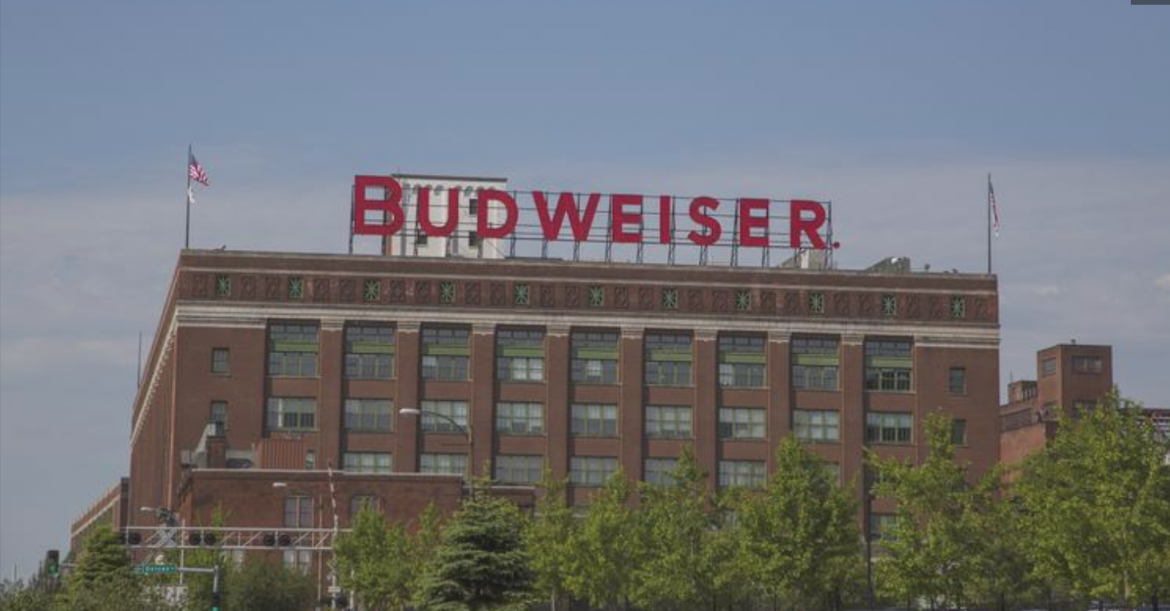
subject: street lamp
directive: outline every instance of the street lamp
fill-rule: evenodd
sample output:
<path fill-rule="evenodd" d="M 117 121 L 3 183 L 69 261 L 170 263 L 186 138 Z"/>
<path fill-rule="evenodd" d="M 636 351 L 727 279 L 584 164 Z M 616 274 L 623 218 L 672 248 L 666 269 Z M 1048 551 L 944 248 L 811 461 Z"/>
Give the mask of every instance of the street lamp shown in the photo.
<path fill-rule="evenodd" d="M 157 520 L 165 526 L 174 527 L 178 525 L 175 513 L 170 509 L 163 507 L 157 507 L 143 506 L 138 509 L 142 512 L 154 513 Z"/>
<path fill-rule="evenodd" d="M 468 461 L 473 464 L 474 458 L 474 438 L 471 430 L 470 425 L 463 425 L 447 415 L 431 410 L 409 407 L 404 407 L 399 410 L 399 415 L 412 416 L 428 415 L 439 418 L 451 424 L 457 430 L 464 434 L 467 439 L 468 447 Z M 467 477 L 467 471 L 463 476 Z M 472 491 L 474 495 L 474 485 Z"/>

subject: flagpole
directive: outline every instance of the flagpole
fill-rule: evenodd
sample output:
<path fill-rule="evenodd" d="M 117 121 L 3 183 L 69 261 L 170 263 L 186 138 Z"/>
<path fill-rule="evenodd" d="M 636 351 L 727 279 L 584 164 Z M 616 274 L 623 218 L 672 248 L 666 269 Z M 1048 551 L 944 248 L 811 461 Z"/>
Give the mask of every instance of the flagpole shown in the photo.
<path fill-rule="evenodd" d="M 185 235 L 185 249 L 189 249 L 190 216 L 191 194 L 191 174 L 190 170 L 192 155 L 192 147 L 189 143 L 188 154 L 187 173 L 186 198 L 186 212 Z"/>
<path fill-rule="evenodd" d="M 992 194 L 991 172 L 988 173 L 987 196 L 987 274 L 992 274 L 993 267 L 992 252 Z"/>

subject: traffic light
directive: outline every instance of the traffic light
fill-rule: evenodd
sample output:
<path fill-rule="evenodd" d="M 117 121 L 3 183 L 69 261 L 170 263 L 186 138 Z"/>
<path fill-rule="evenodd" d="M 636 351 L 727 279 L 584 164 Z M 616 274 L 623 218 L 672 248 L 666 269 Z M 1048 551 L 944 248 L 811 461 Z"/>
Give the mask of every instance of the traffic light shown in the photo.
<path fill-rule="evenodd" d="M 216 591 L 211 593 L 211 604 L 210 611 L 222 611 L 222 596 L 220 592 Z"/>
<path fill-rule="evenodd" d="M 46 574 L 50 576 L 55 576 L 59 574 L 60 567 L 59 558 L 59 550 L 51 549 L 46 552 L 45 568 Z"/>

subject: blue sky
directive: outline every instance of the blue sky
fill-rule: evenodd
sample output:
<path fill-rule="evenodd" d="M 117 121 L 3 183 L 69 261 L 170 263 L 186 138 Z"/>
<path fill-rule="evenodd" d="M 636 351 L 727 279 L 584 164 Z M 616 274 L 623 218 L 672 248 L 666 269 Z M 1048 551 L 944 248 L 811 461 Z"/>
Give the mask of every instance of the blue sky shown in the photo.
<path fill-rule="evenodd" d="M 985 174 L 994 171 L 1005 229 L 996 245 L 1003 317 L 1002 381 L 1034 375 L 1034 350 L 1069 339 L 1114 345 L 1121 390 L 1150 404 L 1170 405 L 1163 372 L 1170 353 L 1170 106 L 1170 12 L 1114 0 L 1081 1 L 682 3 L 70 2 L 3 0 L 0 17 L 0 573 L 27 572 L 47 547 L 65 547 L 69 521 L 126 470 L 137 332 L 151 335 L 182 238 L 185 148 L 190 141 L 213 179 L 194 210 L 193 246 L 336 252 L 345 250 L 348 193 L 353 174 L 395 171 L 503 175 L 519 186 L 832 199 L 842 267 L 859 268 L 892 254 L 940 269 L 982 270 Z"/>

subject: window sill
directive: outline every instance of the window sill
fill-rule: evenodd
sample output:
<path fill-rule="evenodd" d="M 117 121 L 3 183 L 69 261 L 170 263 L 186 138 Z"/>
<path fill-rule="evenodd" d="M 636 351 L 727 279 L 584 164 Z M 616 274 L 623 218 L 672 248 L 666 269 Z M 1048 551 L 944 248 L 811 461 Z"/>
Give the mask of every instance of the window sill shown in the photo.
<path fill-rule="evenodd" d="M 811 392 L 834 393 L 838 393 L 842 391 L 838 388 L 829 389 L 827 388 L 815 388 L 795 387 L 794 385 L 793 390 L 800 392 Z"/>
<path fill-rule="evenodd" d="M 574 439 L 597 440 L 615 440 L 620 438 L 620 436 L 616 434 L 612 435 L 600 435 L 578 434 L 574 434 L 570 433 L 570 437 Z"/>
<path fill-rule="evenodd" d="M 533 385 L 542 385 L 547 384 L 547 380 L 521 380 L 501 379 L 497 378 L 497 382 L 502 383 L 512 384 Z"/>
<path fill-rule="evenodd" d="M 308 376 L 290 375 L 269 374 L 266 376 L 270 379 L 284 379 L 295 380 L 299 379 L 308 380 L 317 380 L 321 379 L 319 375 Z"/>
<path fill-rule="evenodd" d="M 372 434 L 379 435 L 388 434 L 392 434 L 395 432 L 392 430 L 379 430 L 357 429 L 352 429 L 344 428 L 344 432 L 348 434 Z"/>
<path fill-rule="evenodd" d="M 544 438 L 546 434 L 542 432 L 538 433 L 520 433 L 497 431 L 497 436 L 504 437 L 531 438 Z"/>
<path fill-rule="evenodd" d="M 722 442 L 738 442 L 761 443 L 765 443 L 768 441 L 766 438 L 752 437 L 748 438 L 742 437 L 721 437 L 718 439 Z"/>
<path fill-rule="evenodd" d="M 618 387 L 622 385 L 619 381 L 610 382 L 596 381 L 570 381 L 571 385 L 576 386 L 585 386 L 610 387 Z"/>

